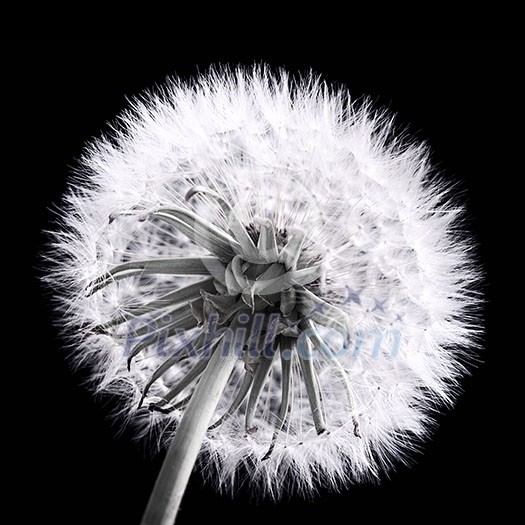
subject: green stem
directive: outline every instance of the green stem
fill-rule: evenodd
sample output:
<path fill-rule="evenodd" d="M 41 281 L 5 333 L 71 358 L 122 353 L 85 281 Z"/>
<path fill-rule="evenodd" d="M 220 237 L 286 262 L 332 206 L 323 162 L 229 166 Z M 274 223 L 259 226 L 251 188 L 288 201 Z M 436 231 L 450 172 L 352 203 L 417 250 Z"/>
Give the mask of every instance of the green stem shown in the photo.
<path fill-rule="evenodd" d="M 206 433 L 223 391 L 238 358 L 233 342 L 227 342 L 215 350 L 187 407 L 170 446 L 152 493 L 142 521 L 142 525 L 173 525 L 182 498 Z"/>

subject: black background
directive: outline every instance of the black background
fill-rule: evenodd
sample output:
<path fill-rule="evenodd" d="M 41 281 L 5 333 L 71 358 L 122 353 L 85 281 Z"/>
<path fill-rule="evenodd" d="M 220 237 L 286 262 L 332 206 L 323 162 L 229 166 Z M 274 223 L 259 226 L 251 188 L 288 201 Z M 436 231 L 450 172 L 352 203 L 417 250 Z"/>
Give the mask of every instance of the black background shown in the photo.
<path fill-rule="evenodd" d="M 65 362 L 63 346 L 52 326 L 47 303 L 37 279 L 41 264 L 37 257 L 45 238 L 41 231 L 52 226 L 51 206 L 58 203 L 85 141 L 96 135 L 126 106 L 126 99 L 174 74 L 186 77 L 215 63 L 248 64 L 263 62 L 295 72 L 313 69 L 330 82 L 345 83 L 356 98 L 365 94 L 398 114 L 398 122 L 432 145 L 434 163 L 463 185 L 472 230 L 480 243 L 479 252 L 486 274 L 486 344 L 479 367 L 464 383 L 465 391 L 454 410 L 439 417 L 440 425 L 411 468 L 401 467 L 379 486 L 357 486 L 336 494 L 321 493 L 312 503 L 294 498 L 280 503 L 252 503 L 242 490 L 234 500 L 216 495 L 210 487 L 203 487 L 198 476 L 192 477 L 178 520 L 179 525 L 207 520 L 227 521 L 231 525 L 261 521 L 267 523 L 367 523 L 376 519 L 425 521 L 427 517 L 481 517 L 493 510 L 500 518 L 512 505 L 505 468 L 513 465 L 512 443 L 518 438 L 503 413 L 510 397 L 501 375 L 502 355 L 509 351 L 500 336 L 503 286 L 501 278 L 502 233 L 517 226 L 510 221 L 508 199 L 523 171 L 517 161 L 524 140 L 518 123 L 524 89 L 518 75 L 523 61 L 522 42 L 509 40 L 219 41 L 9 41 L 3 43 L 3 118 L 6 170 L 4 195 L 19 212 L 4 214 L 5 232 L 15 234 L 4 255 L 8 265 L 6 290 L 13 286 L 23 303 L 14 300 L 16 343 L 5 345 L 9 366 L 3 373 L 8 378 L 4 433 L 21 447 L 12 447 L 16 467 L 9 483 L 24 503 L 17 509 L 24 517 L 14 523 L 137 524 L 162 461 L 161 455 L 153 458 L 125 432 L 120 437 L 107 416 L 112 401 L 96 401 L 81 385 L 87 373 L 71 371 Z"/>

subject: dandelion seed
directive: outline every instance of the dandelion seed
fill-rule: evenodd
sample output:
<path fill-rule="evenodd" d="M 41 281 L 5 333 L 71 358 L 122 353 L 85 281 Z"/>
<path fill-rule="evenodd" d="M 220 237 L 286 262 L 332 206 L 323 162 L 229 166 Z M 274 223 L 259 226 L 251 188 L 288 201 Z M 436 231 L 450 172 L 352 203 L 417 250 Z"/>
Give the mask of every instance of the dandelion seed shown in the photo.
<path fill-rule="evenodd" d="M 76 360 L 92 364 L 97 389 L 122 396 L 124 416 L 136 424 L 139 436 L 160 432 L 169 450 L 142 523 L 172 524 L 189 477 L 200 452 L 206 473 L 215 477 L 219 490 L 233 489 L 238 469 L 249 464 L 251 488 L 276 498 L 286 491 L 310 492 L 320 485 L 330 488 L 374 478 L 405 457 L 426 434 L 435 407 L 453 402 L 465 365 L 476 346 L 477 271 L 470 254 L 471 244 L 458 225 L 462 212 L 452 197 L 452 188 L 436 177 L 429 165 L 426 147 L 397 141 L 389 116 L 352 103 L 344 91 L 333 91 L 312 76 L 293 83 L 284 72 L 274 78 L 264 69 L 209 72 L 189 84 L 172 80 L 161 94 L 145 96 L 121 117 L 121 132 L 92 143 L 84 156 L 82 172 L 70 187 L 62 214 L 63 225 L 52 246 L 54 270 L 48 279 L 60 294 L 64 324 L 77 343 Z"/>

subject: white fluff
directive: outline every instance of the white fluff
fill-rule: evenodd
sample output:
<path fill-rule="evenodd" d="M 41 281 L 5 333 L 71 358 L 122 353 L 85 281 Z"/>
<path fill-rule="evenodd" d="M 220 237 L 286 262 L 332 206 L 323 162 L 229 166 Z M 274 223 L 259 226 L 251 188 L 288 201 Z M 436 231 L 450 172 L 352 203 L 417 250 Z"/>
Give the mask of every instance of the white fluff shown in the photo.
<path fill-rule="evenodd" d="M 258 492 L 277 497 L 289 490 L 309 493 L 321 485 L 336 488 L 339 484 L 374 479 L 400 461 L 404 462 L 432 426 L 432 414 L 443 405 L 450 405 L 458 392 L 458 383 L 476 346 L 477 270 L 470 255 L 472 242 L 461 229 L 462 208 L 454 201 L 454 188 L 438 178 L 429 165 L 426 147 L 398 138 L 389 114 L 373 112 L 367 104 L 352 104 L 346 91 L 334 91 L 311 76 L 294 83 L 283 72 L 276 78 L 263 69 L 209 72 L 189 84 L 173 80 L 162 89 L 134 101 L 132 108 L 121 116 L 117 132 L 90 144 L 64 203 L 61 225 L 50 253 L 55 265 L 50 281 L 59 292 L 64 324 L 75 345 L 74 361 L 92 365 L 98 390 L 122 395 L 122 418 L 136 423 L 139 435 L 155 435 L 161 443 L 168 443 L 182 412 L 178 410 L 166 415 L 136 409 L 145 383 L 165 357 L 152 348 L 126 368 L 127 341 L 116 334 L 95 333 L 93 329 L 130 305 L 140 304 L 190 281 L 188 277 L 161 276 L 123 279 L 88 297 L 87 284 L 123 261 L 168 256 L 199 256 L 207 253 L 174 229 L 140 219 L 151 210 L 172 204 L 188 207 L 223 228 L 224 217 L 207 199 L 183 200 L 186 191 L 196 185 L 213 188 L 229 199 L 246 225 L 268 217 L 281 229 L 301 228 L 308 235 L 304 257 L 322 262 L 321 297 L 347 312 L 351 325 L 351 348 L 339 355 L 357 403 L 351 411 L 343 388 L 331 369 L 319 359 L 315 361 L 329 433 L 317 435 L 310 422 L 310 413 L 298 364 L 293 363 L 293 403 L 289 428 L 280 436 L 270 459 L 262 461 L 274 431 L 272 419 L 280 389 L 280 365 L 273 366 L 254 421 L 259 431 L 248 434 L 242 429 L 242 412 L 208 434 L 201 456 L 205 474 L 216 480 L 219 490 L 230 490 L 243 480 Z M 243 366 L 240 362 L 216 414 L 222 414 L 235 392 Z M 151 397 L 161 398 L 184 363 L 152 386 Z M 351 416 L 358 418 L 361 438 L 355 436 Z M 238 475 L 240 467 L 250 475 Z"/>

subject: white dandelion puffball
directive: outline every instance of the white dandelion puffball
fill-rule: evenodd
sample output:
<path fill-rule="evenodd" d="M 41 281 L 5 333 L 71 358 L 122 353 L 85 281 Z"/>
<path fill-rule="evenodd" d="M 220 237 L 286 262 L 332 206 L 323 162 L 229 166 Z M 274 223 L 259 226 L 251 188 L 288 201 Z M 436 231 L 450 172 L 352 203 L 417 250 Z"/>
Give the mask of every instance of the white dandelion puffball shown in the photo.
<path fill-rule="evenodd" d="M 188 83 L 172 80 L 163 89 L 135 100 L 112 135 L 91 143 L 64 202 L 61 231 L 56 234 L 52 250 L 55 268 L 50 280 L 57 289 L 68 334 L 75 341 L 75 360 L 92 364 L 97 389 L 123 397 L 121 416 L 137 425 L 139 435 L 161 437 L 162 444 L 183 450 L 186 458 L 199 455 L 199 467 L 216 480 L 219 490 L 230 490 L 242 479 L 256 491 L 276 498 L 291 490 L 303 493 L 374 479 L 406 457 L 427 434 L 436 409 L 453 401 L 466 365 L 476 349 L 477 270 L 470 254 L 472 243 L 461 228 L 462 209 L 452 198 L 450 186 L 437 177 L 429 165 L 427 148 L 396 137 L 390 115 L 351 102 L 346 91 L 333 89 L 309 75 L 294 82 L 283 72 L 274 77 L 263 68 L 212 71 Z"/>

